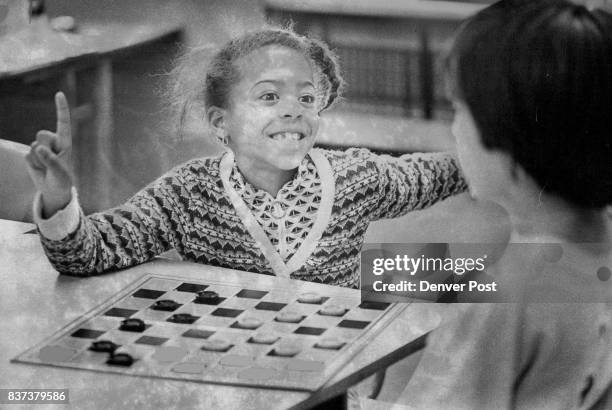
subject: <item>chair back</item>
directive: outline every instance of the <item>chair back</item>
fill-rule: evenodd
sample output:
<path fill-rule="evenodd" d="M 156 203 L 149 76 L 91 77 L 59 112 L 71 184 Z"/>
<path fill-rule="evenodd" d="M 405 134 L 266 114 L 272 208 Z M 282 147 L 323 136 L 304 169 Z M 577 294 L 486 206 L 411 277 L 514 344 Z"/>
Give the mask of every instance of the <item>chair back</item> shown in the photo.
<path fill-rule="evenodd" d="M 0 139 L 0 219 L 6 219 L 27 222 L 32 222 L 32 203 L 35 192 L 35 187 L 29 176 L 25 159 L 25 156 L 30 148 L 26 145 L 6 140 Z"/>

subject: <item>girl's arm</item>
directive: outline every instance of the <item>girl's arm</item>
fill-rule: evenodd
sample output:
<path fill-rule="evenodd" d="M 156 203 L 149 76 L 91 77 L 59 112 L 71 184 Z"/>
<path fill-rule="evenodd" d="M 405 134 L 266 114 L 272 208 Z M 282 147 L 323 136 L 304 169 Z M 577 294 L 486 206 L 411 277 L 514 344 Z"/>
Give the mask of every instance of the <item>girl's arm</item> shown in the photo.
<path fill-rule="evenodd" d="M 379 185 L 380 202 L 372 220 L 399 217 L 410 211 L 423 209 L 452 195 L 460 193 L 467 189 L 467 184 L 455 159 L 448 153 L 420 153 L 418 154 L 407 154 L 397 158 L 386 155 L 377 156 L 376 163 L 380 174 Z"/>
<path fill-rule="evenodd" d="M 125 267 L 146 261 L 175 244 L 177 226 L 173 221 L 172 206 L 173 181 L 172 177 L 163 178 L 139 193 L 124 205 L 106 212 L 96 214 L 86 218 L 78 205 L 69 166 L 69 160 L 72 142 L 70 112 L 65 96 L 58 92 L 55 97 L 57 112 L 57 126 L 55 132 L 43 130 L 38 132 L 26 159 L 30 176 L 38 192 L 35 202 L 34 218 L 38 225 L 44 247 L 51 262 L 60 272 L 81 275 L 86 275 Z"/>
<path fill-rule="evenodd" d="M 183 231 L 175 208 L 176 201 L 173 188 L 178 182 L 174 174 L 167 174 L 137 194 L 122 206 L 85 217 L 74 196 L 67 208 L 57 213 L 49 220 L 37 220 L 44 250 L 53 266 L 61 273 L 84 276 L 127 267 L 145 262 L 179 244 L 177 237 Z M 40 205 L 35 205 L 35 213 L 40 218 Z"/>

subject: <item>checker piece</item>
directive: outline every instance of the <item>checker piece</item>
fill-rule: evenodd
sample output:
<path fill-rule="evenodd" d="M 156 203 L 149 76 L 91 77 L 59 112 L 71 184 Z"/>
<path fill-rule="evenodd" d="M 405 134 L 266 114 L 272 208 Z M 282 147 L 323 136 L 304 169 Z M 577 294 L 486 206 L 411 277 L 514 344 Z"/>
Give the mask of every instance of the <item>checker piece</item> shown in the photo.
<path fill-rule="evenodd" d="M 256 329 L 262 325 L 263 321 L 255 317 L 247 317 L 239 319 L 236 323 L 238 327 L 245 329 Z"/>
<path fill-rule="evenodd" d="M 218 338 L 216 339 L 210 339 L 204 340 L 201 349 L 204 350 L 220 352 L 224 352 L 230 349 L 232 345 L 229 341 L 222 339 Z"/>
<path fill-rule="evenodd" d="M 301 314 L 296 312 L 291 311 L 287 311 L 285 312 L 281 312 L 276 316 L 275 320 L 279 322 L 292 323 L 297 323 L 301 322 L 304 318 L 305 317 Z"/>
<path fill-rule="evenodd" d="M 277 356 L 290 357 L 292 357 L 300 353 L 301 349 L 299 346 L 292 344 L 281 344 L 275 348 L 274 349 L 273 353 Z"/>
<path fill-rule="evenodd" d="M 155 304 L 151 306 L 151 309 L 155 310 L 164 311 L 173 311 L 177 309 L 177 308 L 181 306 L 182 305 L 172 300 L 166 299 L 163 300 L 159 300 L 154 303 Z"/>
<path fill-rule="evenodd" d="M 146 328 L 145 322 L 143 320 L 136 318 L 129 318 L 122 321 L 119 330 L 137 332 L 143 332 Z"/>
<path fill-rule="evenodd" d="M 168 320 L 171 322 L 182 324 L 190 324 L 194 323 L 198 318 L 199 320 L 199 316 L 195 316 L 188 313 L 176 313 L 178 314 L 173 314 Z"/>
<path fill-rule="evenodd" d="M 90 345 L 89 350 L 97 352 L 113 353 L 119 346 L 119 345 L 114 343 L 114 342 L 107 340 L 98 340 L 100 341 L 95 341 Z"/>
<path fill-rule="evenodd" d="M 252 336 L 250 340 L 252 343 L 263 344 L 272 344 L 276 342 L 280 337 L 273 333 L 264 332 L 260 332 Z"/>
<path fill-rule="evenodd" d="M 346 313 L 348 309 L 347 309 L 343 306 L 335 304 L 324 305 L 319 311 L 319 314 L 327 316 L 342 316 Z"/>
<path fill-rule="evenodd" d="M 197 295 L 193 302 L 204 304 L 210 304 L 214 305 L 218 303 L 220 299 L 220 297 L 218 293 L 214 291 L 211 291 L 204 290 L 197 292 Z"/>
<path fill-rule="evenodd" d="M 341 348 L 345 345 L 344 341 L 338 338 L 334 337 L 325 337 L 327 338 L 323 338 L 316 343 L 315 347 L 323 349 L 326 349 L 337 350 Z"/>
<path fill-rule="evenodd" d="M 111 353 L 111 355 L 107 361 L 106 362 L 107 364 L 112 365 L 123 366 L 127 367 L 132 365 L 134 361 L 134 359 L 130 354 L 126 353 Z"/>
<path fill-rule="evenodd" d="M 298 302 L 316 304 L 321 302 L 323 298 L 322 296 L 317 293 L 313 292 L 307 292 L 299 295 L 298 300 Z"/>

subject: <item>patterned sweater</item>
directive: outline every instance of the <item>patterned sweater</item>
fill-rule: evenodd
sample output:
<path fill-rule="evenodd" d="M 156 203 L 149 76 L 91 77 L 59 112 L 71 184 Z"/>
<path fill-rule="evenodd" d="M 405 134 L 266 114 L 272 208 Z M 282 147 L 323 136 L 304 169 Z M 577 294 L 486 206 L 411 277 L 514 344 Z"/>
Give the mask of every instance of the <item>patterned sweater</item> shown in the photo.
<path fill-rule="evenodd" d="M 119 207 L 85 217 L 79 209 L 77 229 L 60 239 L 50 239 L 41 234 L 42 244 L 51 262 L 58 271 L 68 274 L 89 275 L 122 268 L 145 262 L 173 247 L 185 260 L 258 273 L 279 275 L 297 279 L 357 288 L 359 281 L 359 255 L 369 223 L 377 219 L 398 217 L 410 211 L 425 208 L 449 196 L 465 190 L 466 184 L 454 160 L 446 154 L 410 154 L 397 158 L 374 154 L 365 149 L 351 149 L 344 151 L 313 149 L 300 166 L 295 179 L 282 187 L 276 198 L 253 187 L 242 178 L 230 152 L 217 157 L 192 160 L 168 172 Z"/>

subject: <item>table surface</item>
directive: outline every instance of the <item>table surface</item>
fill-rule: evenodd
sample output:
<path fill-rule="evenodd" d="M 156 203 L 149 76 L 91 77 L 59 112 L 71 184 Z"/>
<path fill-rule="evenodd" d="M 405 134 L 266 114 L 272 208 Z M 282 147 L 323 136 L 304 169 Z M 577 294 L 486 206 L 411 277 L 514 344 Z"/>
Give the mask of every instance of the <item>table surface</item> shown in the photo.
<path fill-rule="evenodd" d="M 11 77 L 54 66 L 60 63 L 87 56 L 103 55 L 124 50 L 180 32 L 181 27 L 174 25 L 158 25 L 147 23 L 136 24 L 104 23 L 106 24 L 88 22 L 80 25 L 76 32 L 60 32 L 53 30 L 47 22 L 43 21 L 29 26 L 23 29 L 0 37 L 0 78 Z"/>
<path fill-rule="evenodd" d="M 75 278 L 58 274 L 47 261 L 36 234 L 26 234 L 34 225 L 0 219 L 0 388 L 25 389 L 69 389 L 70 408 L 228 408 L 307 408 L 323 400 L 342 393 L 346 388 L 405 355 L 407 344 L 422 336 L 438 325 L 443 305 L 415 303 L 411 304 L 329 381 L 318 391 L 312 394 L 304 392 L 218 385 L 101 373 L 47 366 L 40 366 L 9 362 L 16 356 L 47 337 L 115 294 L 136 279 L 147 273 L 168 275 L 203 280 L 220 277 L 261 286 L 277 281 L 288 281 L 300 291 L 323 291 L 324 285 L 260 275 L 191 263 L 160 259 L 119 272 L 87 278 Z M 346 292 L 359 292 L 347 288 Z"/>
<path fill-rule="evenodd" d="M 294 12 L 347 15 L 348 16 L 357 16 L 403 18 L 425 19 L 457 21 L 467 18 L 484 8 L 487 5 L 467 2 L 446 1 L 438 0 L 434 1 L 420 0 L 388 0 L 381 2 L 374 2 L 370 0 L 311 0 L 307 1 L 299 0 L 265 0 L 266 8 Z"/>

